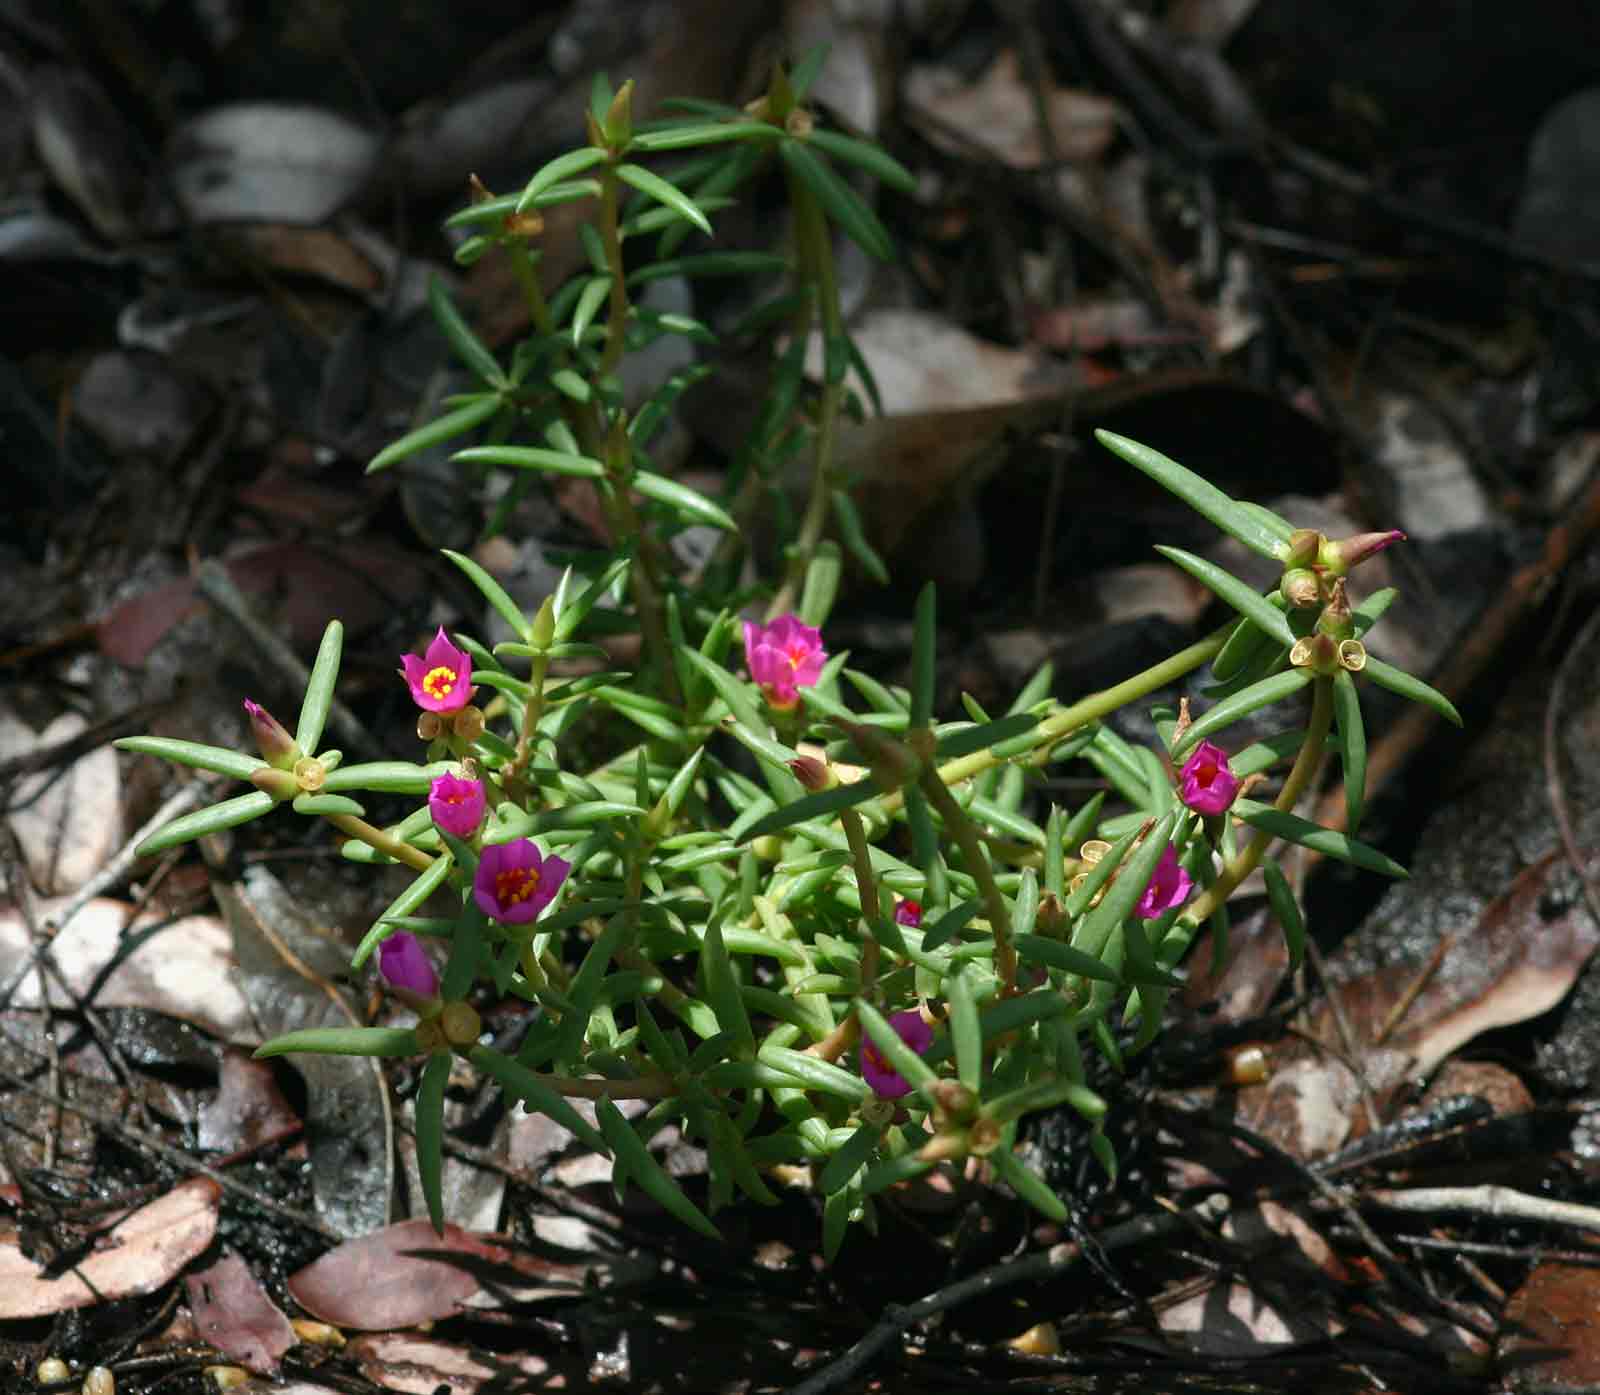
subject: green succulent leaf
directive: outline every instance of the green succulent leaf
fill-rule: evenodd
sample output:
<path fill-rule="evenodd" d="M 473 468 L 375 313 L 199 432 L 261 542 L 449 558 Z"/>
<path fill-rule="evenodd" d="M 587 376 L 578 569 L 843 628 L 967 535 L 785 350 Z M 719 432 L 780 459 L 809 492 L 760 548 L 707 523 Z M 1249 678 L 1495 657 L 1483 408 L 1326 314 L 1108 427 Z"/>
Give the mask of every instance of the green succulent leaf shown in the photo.
<path fill-rule="evenodd" d="M 255 791 L 179 817 L 140 844 L 137 851 L 140 856 L 151 856 L 194 839 L 240 825 L 270 812 L 278 803 L 271 795 L 261 791 Z"/>
<path fill-rule="evenodd" d="M 373 474 L 409 457 L 462 435 L 488 420 L 502 408 L 502 398 L 497 393 L 480 395 L 420 428 L 407 433 L 375 455 L 366 467 L 366 474 Z"/>
<path fill-rule="evenodd" d="M 342 623 L 334 619 L 326 626 L 308 681 L 299 716 L 295 741 L 306 755 L 314 754 L 319 749 L 328 714 L 333 701 L 342 655 L 343 629 Z"/>
<path fill-rule="evenodd" d="M 1265 512 L 1245 508 L 1211 483 L 1150 447 L 1102 429 L 1095 432 L 1096 438 L 1102 445 L 1176 495 L 1220 529 L 1265 557 L 1280 561 L 1287 554 L 1287 542 L 1291 530 L 1282 519 L 1273 524 L 1261 515 Z"/>
<path fill-rule="evenodd" d="M 248 779 L 255 771 L 267 768 L 268 763 L 258 756 L 247 755 L 224 748 L 169 738 L 136 736 L 117 739 L 113 744 L 117 749 L 152 756 L 189 767 L 226 775 L 238 779 Z"/>
<path fill-rule="evenodd" d="M 1246 798 L 1240 798 L 1232 806 L 1233 814 L 1253 827 L 1320 853 L 1387 876 L 1403 879 L 1409 875 L 1404 868 L 1381 852 L 1342 833 Z"/>

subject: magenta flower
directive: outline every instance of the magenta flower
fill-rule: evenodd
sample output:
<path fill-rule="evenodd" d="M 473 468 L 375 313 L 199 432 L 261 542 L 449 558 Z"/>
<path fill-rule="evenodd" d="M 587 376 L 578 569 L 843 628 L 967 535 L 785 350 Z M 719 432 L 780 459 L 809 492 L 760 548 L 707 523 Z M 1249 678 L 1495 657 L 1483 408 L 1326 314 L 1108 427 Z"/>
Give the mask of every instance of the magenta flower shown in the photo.
<path fill-rule="evenodd" d="M 508 843 L 486 846 L 481 853 L 473 888 L 475 900 L 485 914 L 505 924 L 521 924 L 533 921 L 550 902 L 571 870 L 569 863 L 557 856 L 545 857 L 531 840 L 519 839 Z"/>
<path fill-rule="evenodd" d="M 435 827 L 458 838 L 467 838 L 477 831 L 484 815 L 486 803 L 484 785 L 480 780 L 467 779 L 448 773 L 433 779 L 428 796 L 429 813 Z"/>
<path fill-rule="evenodd" d="M 894 1070 L 871 1038 L 863 1038 L 860 1061 L 863 1078 L 881 1099 L 894 1099 L 910 1093 L 911 1085 Z M 907 1010 L 890 1015 L 889 1022 L 902 1041 L 920 1056 L 932 1042 L 932 1029 L 917 1010 Z"/>
<path fill-rule="evenodd" d="M 402 674 L 410 688 L 413 699 L 424 710 L 440 713 L 457 712 L 466 705 L 476 690 L 470 683 L 471 671 L 471 656 L 452 645 L 441 626 L 422 659 L 410 654 L 402 656 Z"/>
<path fill-rule="evenodd" d="M 291 769 L 303 754 L 292 736 L 266 709 L 249 699 L 244 699 L 243 705 L 249 719 L 253 735 L 262 757 L 271 765 L 280 769 Z"/>
<path fill-rule="evenodd" d="M 1152 876 L 1133 912 L 1141 919 L 1150 920 L 1183 903 L 1192 889 L 1193 883 L 1189 874 L 1178 862 L 1174 848 L 1169 843 L 1164 850 Z"/>
<path fill-rule="evenodd" d="M 438 989 L 438 978 L 430 961 L 416 936 L 406 931 L 401 931 L 387 937 L 379 947 L 379 966 L 381 974 L 391 987 L 421 999 L 430 999 L 436 996 Z"/>
<path fill-rule="evenodd" d="M 920 927 L 922 920 L 922 907 L 920 903 L 908 898 L 900 900 L 895 908 L 894 919 L 898 924 L 914 928 Z"/>
<path fill-rule="evenodd" d="M 767 625 L 744 622 L 745 662 L 752 678 L 760 687 L 769 705 L 782 710 L 792 709 L 798 701 L 798 688 L 816 684 L 826 657 L 819 629 L 806 625 L 791 613 L 780 616 Z"/>
<path fill-rule="evenodd" d="M 1209 741 L 1201 741 L 1182 768 L 1180 796 L 1186 806 L 1204 815 L 1219 815 L 1231 806 L 1239 791 L 1241 782 L 1232 772 L 1226 752 Z"/>

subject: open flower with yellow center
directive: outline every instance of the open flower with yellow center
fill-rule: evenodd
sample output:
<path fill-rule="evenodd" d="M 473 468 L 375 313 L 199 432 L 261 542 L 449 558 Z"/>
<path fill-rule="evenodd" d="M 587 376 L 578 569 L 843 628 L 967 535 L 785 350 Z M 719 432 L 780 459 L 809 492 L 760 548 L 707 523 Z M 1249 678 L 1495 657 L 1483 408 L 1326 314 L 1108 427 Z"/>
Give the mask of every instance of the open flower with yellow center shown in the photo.
<path fill-rule="evenodd" d="M 439 713 L 454 713 L 466 706 L 476 689 L 471 683 L 471 660 L 469 655 L 452 644 L 441 626 L 423 657 L 402 655 L 402 674 L 410 689 L 413 700 L 424 710 Z"/>
<path fill-rule="evenodd" d="M 798 703 L 798 687 L 815 686 L 827 657 L 819 629 L 805 624 L 793 613 L 778 616 L 767 625 L 744 622 L 744 638 L 746 663 L 752 679 L 759 685 L 768 704 L 780 710 L 792 709 Z"/>
<path fill-rule="evenodd" d="M 553 899 L 571 869 L 570 863 L 557 856 L 545 856 L 530 839 L 520 839 L 486 847 L 481 854 L 474 880 L 473 893 L 478 906 L 490 917 L 504 924 L 524 924 L 533 921 Z"/>

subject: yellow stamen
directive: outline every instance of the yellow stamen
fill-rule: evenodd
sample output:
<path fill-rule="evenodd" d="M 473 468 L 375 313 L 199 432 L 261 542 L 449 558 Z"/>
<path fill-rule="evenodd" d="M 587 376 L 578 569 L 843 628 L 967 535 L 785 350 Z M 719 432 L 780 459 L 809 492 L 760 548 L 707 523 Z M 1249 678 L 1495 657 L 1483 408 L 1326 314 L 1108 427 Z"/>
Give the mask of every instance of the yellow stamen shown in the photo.
<path fill-rule="evenodd" d="M 527 900 L 537 891 L 540 879 L 538 870 L 531 868 L 510 868 L 497 873 L 495 877 L 495 895 L 497 902 L 503 906 L 515 905 Z"/>
<path fill-rule="evenodd" d="M 456 684 L 458 676 L 456 670 L 442 665 L 429 670 L 422 680 L 421 687 L 429 696 L 441 701 L 450 694 Z"/>

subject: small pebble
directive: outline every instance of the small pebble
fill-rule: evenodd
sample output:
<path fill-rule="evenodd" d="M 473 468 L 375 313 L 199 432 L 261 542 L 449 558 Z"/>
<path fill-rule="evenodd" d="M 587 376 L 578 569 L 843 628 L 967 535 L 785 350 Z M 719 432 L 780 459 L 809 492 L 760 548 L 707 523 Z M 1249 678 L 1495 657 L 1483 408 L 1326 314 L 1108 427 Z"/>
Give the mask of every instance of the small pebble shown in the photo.
<path fill-rule="evenodd" d="M 41 1361 L 36 1370 L 36 1382 L 41 1385 L 48 1385 L 61 1382 L 69 1378 L 71 1373 L 69 1367 L 65 1361 L 57 1357 L 50 1357 Z"/>
<path fill-rule="evenodd" d="M 115 1395 L 115 1379 L 111 1370 L 103 1366 L 96 1366 L 87 1373 L 82 1388 L 82 1395 Z"/>

